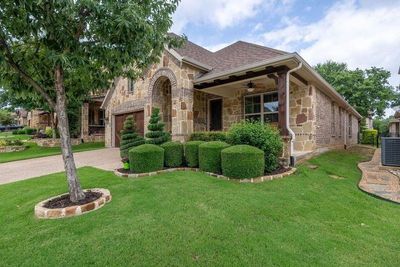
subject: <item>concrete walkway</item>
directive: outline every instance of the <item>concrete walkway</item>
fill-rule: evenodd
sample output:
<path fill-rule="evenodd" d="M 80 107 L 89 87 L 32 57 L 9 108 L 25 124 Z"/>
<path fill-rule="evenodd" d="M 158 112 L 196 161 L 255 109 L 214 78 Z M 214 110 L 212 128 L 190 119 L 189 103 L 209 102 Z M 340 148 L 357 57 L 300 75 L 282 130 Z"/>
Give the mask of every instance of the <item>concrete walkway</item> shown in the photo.
<path fill-rule="evenodd" d="M 36 177 L 58 172 L 64 171 L 64 167 L 61 155 L 53 156 L 4 163 L 0 164 L 0 184 L 3 184 Z M 90 166 L 105 170 L 113 170 L 121 166 L 121 163 L 118 148 L 108 148 L 96 150 L 74 153 L 74 156 L 77 167 Z"/>
<path fill-rule="evenodd" d="M 360 163 L 358 166 L 362 172 L 362 178 L 359 183 L 359 188 L 364 191 L 379 197 L 385 199 L 395 202 L 400 203 L 400 178 L 387 170 L 380 167 L 381 157 L 381 150 L 377 148 L 371 161 L 367 162 Z"/>

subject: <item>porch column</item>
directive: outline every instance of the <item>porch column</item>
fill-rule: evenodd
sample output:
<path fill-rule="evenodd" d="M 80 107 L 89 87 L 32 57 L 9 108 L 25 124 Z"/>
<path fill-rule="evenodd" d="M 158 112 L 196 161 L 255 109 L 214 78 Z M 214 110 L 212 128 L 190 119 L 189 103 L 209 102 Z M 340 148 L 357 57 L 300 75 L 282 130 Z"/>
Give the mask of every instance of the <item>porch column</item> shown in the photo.
<path fill-rule="evenodd" d="M 193 93 L 194 93 L 193 89 L 181 88 L 176 94 L 172 93 L 172 140 L 179 141 L 183 142 L 188 140 L 190 135 L 193 131 Z"/>
<path fill-rule="evenodd" d="M 278 100 L 278 124 L 280 132 L 282 136 L 289 136 L 289 134 L 288 130 L 286 126 L 286 120 L 288 119 L 286 116 L 286 111 L 287 107 L 286 98 L 287 70 L 281 72 L 280 73 L 279 71 L 277 80 Z"/>
<path fill-rule="evenodd" d="M 86 139 L 88 137 L 89 133 L 89 103 L 86 102 L 85 104 L 84 102 L 81 108 L 81 137 L 82 139 Z"/>

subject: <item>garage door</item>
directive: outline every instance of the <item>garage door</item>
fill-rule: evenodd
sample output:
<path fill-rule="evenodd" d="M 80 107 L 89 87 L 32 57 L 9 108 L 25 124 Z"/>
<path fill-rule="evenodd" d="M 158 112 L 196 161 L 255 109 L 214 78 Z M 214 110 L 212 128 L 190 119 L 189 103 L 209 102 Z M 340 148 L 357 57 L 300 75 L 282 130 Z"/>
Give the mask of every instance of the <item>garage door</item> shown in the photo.
<path fill-rule="evenodd" d="M 138 132 L 141 136 L 144 136 L 144 111 L 140 111 L 136 112 L 128 113 L 117 115 L 115 117 L 115 147 L 119 147 L 120 145 L 120 137 L 121 139 L 120 133 L 123 128 L 123 124 L 127 116 L 132 115 L 133 115 L 134 118 L 136 123 L 136 127 Z"/>

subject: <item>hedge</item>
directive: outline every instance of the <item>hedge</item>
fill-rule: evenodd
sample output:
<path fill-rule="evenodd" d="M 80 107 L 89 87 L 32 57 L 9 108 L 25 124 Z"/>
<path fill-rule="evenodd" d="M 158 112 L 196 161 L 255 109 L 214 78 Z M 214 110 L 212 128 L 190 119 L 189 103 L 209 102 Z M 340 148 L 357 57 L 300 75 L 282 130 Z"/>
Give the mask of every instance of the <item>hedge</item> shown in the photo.
<path fill-rule="evenodd" d="M 377 140 L 378 131 L 374 129 L 367 129 L 362 131 L 361 143 L 364 144 L 366 144 L 375 145 Z"/>
<path fill-rule="evenodd" d="M 218 131 L 210 131 L 208 132 L 195 132 L 191 134 L 189 140 L 192 141 L 203 141 L 207 142 L 212 141 L 221 141 L 226 142 L 227 138 L 226 132 Z"/>
<path fill-rule="evenodd" d="M 230 145 L 224 142 L 218 141 L 210 141 L 212 142 L 207 142 L 203 144 L 199 145 L 199 166 L 200 170 L 208 172 L 217 173 L 221 173 L 221 151 L 226 148 L 230 146 Z"/>
<path fill-rule="evenodd" d="M 164 163 L 166 167 L 171 167 L 173 168 L 182 166 L 183 162 L 183 145 L 179 142 L 175 142 L 171 141 L 169 142 L 164 143 L 160 146 L 164 149 Z"/>
<path fill-rule="evenodd" d="M 186 143 L 184 147 L 185 149 L 185 160 L 188 167 L 194 168 L 199 166 L 199 156 L 198 158 L 199 145 L 203 144 L 205 142 L 203 141 L 190 141 Z"/>
<path fill-rule="evenodd" d="M 163 169 L 164 163 L 164 149 L 159 146 L 151 144 L 144 144 L 133 148 L 129 150 L 129 154 L 130 170 L 135 173 L 143 173 L 157 171 Z"/>
<path fill-rule="evenodd" d="M 222 171 L 223 175 L 232 178 L 236 178 L 241 179 L 258 177 L 264 175 L 264 167 L 265 163 L 264 158 L 264 152 L 256 147 L 247 145 L 237 145 L 226 148 L 221 151 L 221 163 Z"/>

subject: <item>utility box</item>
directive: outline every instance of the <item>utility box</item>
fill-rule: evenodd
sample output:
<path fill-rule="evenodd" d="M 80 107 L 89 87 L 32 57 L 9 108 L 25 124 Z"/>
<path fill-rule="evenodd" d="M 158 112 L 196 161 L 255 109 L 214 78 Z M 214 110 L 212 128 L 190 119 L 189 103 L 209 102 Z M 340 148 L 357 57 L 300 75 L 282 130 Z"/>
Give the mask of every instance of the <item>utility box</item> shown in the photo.
<path fill-rule="evenodd" d="M 382 137 L 381 152 L 381 157 L 382 165 L 389 166 L 393 166 L 400 167 L 400 138 L 398 137 Z"/>

